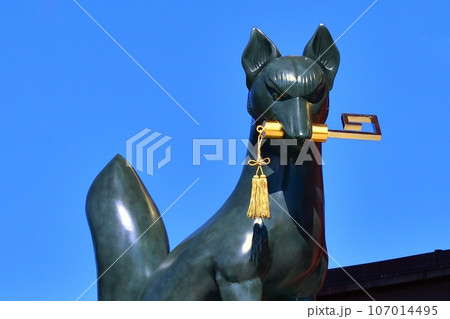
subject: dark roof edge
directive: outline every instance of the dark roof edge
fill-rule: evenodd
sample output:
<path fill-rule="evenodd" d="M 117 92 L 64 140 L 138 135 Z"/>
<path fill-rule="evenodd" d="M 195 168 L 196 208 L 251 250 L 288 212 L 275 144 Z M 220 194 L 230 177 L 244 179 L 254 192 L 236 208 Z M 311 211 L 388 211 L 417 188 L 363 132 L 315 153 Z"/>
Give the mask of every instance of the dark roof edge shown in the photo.
<path fill-rule="evenodd" d="M 398 284 L 414 281 L 435 278 L 445 276 L 450 276 L 450 250 L 435 250 L 434 252 L 387 260 L 345 267 L 344 268 L 360 285 L 366 289 Z M 353 291 L 362 289 L 340 268 L 329 269 L 323 289 L 319 295 Z"/>

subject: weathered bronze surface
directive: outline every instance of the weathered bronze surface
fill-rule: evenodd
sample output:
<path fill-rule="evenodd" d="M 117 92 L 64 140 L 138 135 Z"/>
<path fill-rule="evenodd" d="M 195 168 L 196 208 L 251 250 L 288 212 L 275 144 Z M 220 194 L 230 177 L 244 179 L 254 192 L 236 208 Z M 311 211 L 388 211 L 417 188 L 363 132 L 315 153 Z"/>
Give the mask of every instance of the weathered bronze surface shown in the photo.
<path fill-rule="evenodd" d="M 242 55 L 242 64 L 246 74 L 249 91 L 247 109 L 256 122 L 250 127 L 250 141 L 254 145 L 257 139 L 256 126 L 266 121 L 278 121 L 282 124 L 286 138 L 294 139 L 298 145 L 287 147 L 287 153 L 279 152 L 282 147 L 278 140 L 267 140 L 262 146 L 263 157 L 270 157 L 270 164 L 264 168 L 267 177 L 272 219 L 263 221 L 268 233 L 268 257 L 254 262 L 249 260 L 255 221 L 246 217 L 254 167 L 245 166 L 234 190 L 220 209 L 201 227 L 168 254 L 164 227 L 160 220 L 100 278 L 99 300 L 276 300 L 313 299 L 323 282 L 327 268 L 324 222 L 324 198 L 321 159 L 297 162 L 303 146 L 314 148 L 320 157 L 321 143 L 309 143 L 313 123 L 325 123 L 328 113 L 329 95 L 339 64 L 339 53 L 327 29 L 321 24 L 303 51 L 303 56 L 282 56 L 274 44 L 256 27 L 252 30 L 249 42 Z M 116 156 L 94 181 L 87 198 L 87 214 L 94 240 L 99 277 L 149 225 L 158 219 L 159 214 L 136 174 L 121 157 Z M 125 219 L 120 213 L 126 210 Z"/>

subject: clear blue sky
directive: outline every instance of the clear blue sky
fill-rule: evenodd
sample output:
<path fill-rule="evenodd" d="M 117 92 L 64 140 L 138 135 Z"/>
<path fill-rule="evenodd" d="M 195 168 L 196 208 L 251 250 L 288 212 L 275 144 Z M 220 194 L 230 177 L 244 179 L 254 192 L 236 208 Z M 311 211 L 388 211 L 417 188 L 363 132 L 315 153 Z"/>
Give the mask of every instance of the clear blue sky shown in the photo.
<path fill-rule="evenodd" d="M 233 189 L 241 171 L 240 165 L 228 166 L 227 161 L 203 162 L 200 166 L 192 166 L 192 138 L 248 138 L 250 118 L 246 110 L 246 85 L 240 59 L 252 27 L 257 25 L 275 43 L 283 55 L 300 55 L 319 23 L 324 23 L 336 40 L 373 1 L 286 1 L 282 7 L 275 1 L 238 1 L 231 3 L 212 1 L 78 1 L 201 125 L 194 123 L 72 0 L 4 1 L 1 12 L 0 83 L 1 146 L 0 193 L 2 208 L 2 229 L 0 233 L 0 300 L 75 300 L 96 278 L 94 252 L 84 210 L 86 194 L 94 178 L 116 153 L 125 154 L 125 141 L 146 127 L 171 137 L 172 161 L 152 175 L 139 174 L 162 213 L 195 179 L 201 178 L 164 216 L 172 248 L 207 220 L 222 204 Z M 324 175 L 326 203 L 326 233 L 329 252 L 341 265 L 352 265 L 450 248 L 449 223 L 449 144 L 448 140 L 450 52 L 449 5 L 448 1 L 392 1 L 380 0 L 336 42 L 341 54 L 341 63 L 331 96 L 329 127 L 339 129 L 341 112 L 377 114 L 383 131 L 383 142 L 331 140 L 324 145 Z M 95 285 L 81 300 L 96 300 Z M 237 157 L 244 159 L 245 148 L 238 143 Z"/>

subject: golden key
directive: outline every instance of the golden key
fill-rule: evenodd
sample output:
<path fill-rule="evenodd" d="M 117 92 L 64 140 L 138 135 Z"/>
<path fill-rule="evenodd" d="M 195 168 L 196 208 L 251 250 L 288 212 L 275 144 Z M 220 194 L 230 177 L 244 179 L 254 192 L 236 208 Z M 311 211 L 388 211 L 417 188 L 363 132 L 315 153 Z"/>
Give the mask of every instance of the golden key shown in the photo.
<path fill-rule="evenodd" d="M 329 130 L 326 124 L 313 124 L 312 129 L 312 135 L 311 140 L 318 142 L 326 142 L 328 137 L 335 138 L 349 139 L 366 140 L 380 141 L 382 136 L 377 116 L 375 115 L 353 114 L 343 113 L 341 116 L 343 130 Z M 283 138 L 284 134 L 282 126 L 278 121 L 266 121 L 264 131 L 265 133 L 264 138 Z M 371 132 L 362 131 L 362 123 L 371 123 L 373 127 L 373 131 Z"/>

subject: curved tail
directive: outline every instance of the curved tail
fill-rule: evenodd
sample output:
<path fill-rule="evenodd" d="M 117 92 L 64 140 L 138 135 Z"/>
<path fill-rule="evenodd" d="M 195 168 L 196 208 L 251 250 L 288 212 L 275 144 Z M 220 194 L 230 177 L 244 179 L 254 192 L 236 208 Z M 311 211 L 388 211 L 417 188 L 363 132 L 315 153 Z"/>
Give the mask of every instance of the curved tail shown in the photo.
<path fill-rule="evenodd" d="M 141 296 L 149 277 L 167 255 L 169 251 L 167 234 L 158 210 L 142 182 L 130 164 L 121 155 L 116 155 L 96 177 L 89 190 L 86 202 L 86 213 L 92 236 L 97 263 L 98 285 L 98 300 L 136 300 Z"/>

